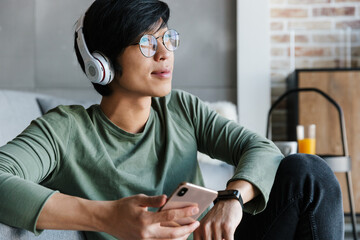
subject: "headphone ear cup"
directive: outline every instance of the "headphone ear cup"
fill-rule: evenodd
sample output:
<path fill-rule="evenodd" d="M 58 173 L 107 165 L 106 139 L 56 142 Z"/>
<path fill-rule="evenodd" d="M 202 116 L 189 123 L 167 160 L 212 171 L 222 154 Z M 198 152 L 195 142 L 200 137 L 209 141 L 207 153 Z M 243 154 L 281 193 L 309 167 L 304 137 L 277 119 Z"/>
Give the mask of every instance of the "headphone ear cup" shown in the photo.
<path fill-rule="evenodd" d="M 86 75 L 91 82 L 98 84 L 104 85 L 108 84 L 113 80 L 114 76 L 114 70 L 109 59 L 105 55 L 100 52 L 96 51 L 91 55 L 86 45 L 83 33 L 83 24 L 85 16 L 86 15 L 82 15 L 77 22 L 76 31 L 77 34 L 76 41 L 80 54 L 84 62 Z"/>
<path fill-rule="evenodd" d="M 97 83 L 102 85 L 106 85 L 108 84 L 113 80 L 114 76 L 114 70 L 110 60 L 103 54 L 100 52 L 96 51 L 92 53 L 93 58 L 99 63 L 97 65 L 99 66 L 100 70 L 98 77 L 96 82 L 92 81 L 92 82 Z"/>
<path fill-rule="evenodd" d="M 85 72 L 87 77 L 91 82 L 96 83 L 101 83 L 103 79 L 103 67 L 102 67 L 100 62 L 94 58 L 92 58 L 85 62 Z"/>

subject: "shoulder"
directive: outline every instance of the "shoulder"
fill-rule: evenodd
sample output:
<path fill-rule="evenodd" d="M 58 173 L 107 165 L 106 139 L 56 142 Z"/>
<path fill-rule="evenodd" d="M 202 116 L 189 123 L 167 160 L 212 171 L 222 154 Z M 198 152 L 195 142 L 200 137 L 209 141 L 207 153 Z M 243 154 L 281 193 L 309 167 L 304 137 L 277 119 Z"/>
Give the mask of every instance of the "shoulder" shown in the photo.
<path fill-rule="evenodd" d="M 60 105 L 52 109 L 41 117 L 44 118 L 49 119 L 68 118 L 77 118 L 88 115 L 87 112 L 87 111 L 83 106 L 79 105 Z"/>
<path fill-rule="evenodd" d="M 73 122 L 77 122 L 77 124 L 82 124 L 80 123 L 85 121 L 85 122 L 90 120 L 89 114 L 88 111 L 92 108 L 91 106 L 88 110 L 83 107 L 84 106 L 76 105 L 61 105 L 59 106 L 54 108 L 34 121 L 42 125 L 44 124 L 52 126 L 53 128 L 57 128 L 62 129 L 66 127 L 70 127 L 73 123 Z"/>

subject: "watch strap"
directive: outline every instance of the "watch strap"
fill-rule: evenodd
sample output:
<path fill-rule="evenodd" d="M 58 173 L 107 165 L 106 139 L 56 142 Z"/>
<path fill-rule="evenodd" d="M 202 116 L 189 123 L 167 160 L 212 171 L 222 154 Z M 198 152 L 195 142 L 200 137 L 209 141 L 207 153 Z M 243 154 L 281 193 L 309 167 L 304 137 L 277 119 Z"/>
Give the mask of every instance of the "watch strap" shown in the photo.
<path fill-rule="evenodd" d="M 237 199 L 239 202 L 243 210 L 244 206 L 243 201 L 241 194 L 238 190 L 221 190 L 223 191 L 218 191 L 218 195 L 216 199 L 214 201 L 214 205 L 220 200 Z"/>

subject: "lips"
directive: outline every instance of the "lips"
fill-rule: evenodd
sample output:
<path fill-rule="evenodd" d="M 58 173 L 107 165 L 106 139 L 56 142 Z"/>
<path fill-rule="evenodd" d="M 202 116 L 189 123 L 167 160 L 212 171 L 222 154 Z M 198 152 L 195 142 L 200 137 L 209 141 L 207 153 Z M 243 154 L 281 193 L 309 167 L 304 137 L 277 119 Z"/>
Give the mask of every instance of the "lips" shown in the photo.
<path fill-rule="evenodd" d="M 151 75 L 152 75 L 159 78 L 170 78 L 172 75 L 172 71 L 167 69 L 160 69 L 162 70 L 157 70 L 152 72 Z"/>

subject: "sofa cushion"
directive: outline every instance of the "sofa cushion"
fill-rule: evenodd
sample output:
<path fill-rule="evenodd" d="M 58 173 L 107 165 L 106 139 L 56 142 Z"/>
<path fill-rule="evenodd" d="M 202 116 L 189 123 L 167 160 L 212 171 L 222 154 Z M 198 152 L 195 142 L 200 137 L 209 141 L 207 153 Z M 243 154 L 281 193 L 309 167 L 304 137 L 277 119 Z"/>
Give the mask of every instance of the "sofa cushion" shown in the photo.
<path fill-rule="evenodd" d="M 84 234 L 81 232 L 75 231 L 53 230 L 46 230 L 42 232 L 43 233 L 38 236 L 36 236 L 32 233 L 28 231 L 16 228 L 10 227 L 6 225 L 0 223 L 0 240 L 85 240 Z"/>
<path fill-rule="evenodd" d="M 5 144 L 14 138 L 26 128 L 30 123 L 34 119 L 42 115 L 36 101 L 36 97 L 40 94 L 17 91 L 4 90 L 0 90 L 0 146 Z"/>

